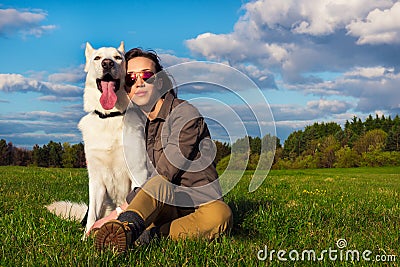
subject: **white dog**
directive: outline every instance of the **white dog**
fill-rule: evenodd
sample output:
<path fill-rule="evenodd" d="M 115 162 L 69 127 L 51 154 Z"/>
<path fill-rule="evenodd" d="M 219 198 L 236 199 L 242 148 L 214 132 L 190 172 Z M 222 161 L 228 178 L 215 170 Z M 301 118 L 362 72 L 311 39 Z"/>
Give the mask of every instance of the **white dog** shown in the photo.
<path fill-rule="evenodd" d="M 85 51 L 86 61 L 85 69 L 87 73 L 84 91 L 84 110 L 89 113 L 81 119 L 78 126 L 83 136 L 89 179 L 89 203 L 85 235 L 96 221 L 103 217 L 120 205 L 125 202 L 125 198 L 131 190 L 142 185 L 148 177 L 149 171 L 147 167 L 147 153 L 145 148 L 144 131 L 144 115 L 138 108 L 131 104 L 124 87 L 125 81 L 125 74 L 124 45 L 122 41 L 119 48 L 105 47 L 96 50 L 87 42 Z M 81 220 L 86 212 L 85 205 L 61 201 L 52 204 L 46 207 L 54 213 L 65 218 Z M 131 112 L 125 114 L 128 108 L 128 104 Z"/>

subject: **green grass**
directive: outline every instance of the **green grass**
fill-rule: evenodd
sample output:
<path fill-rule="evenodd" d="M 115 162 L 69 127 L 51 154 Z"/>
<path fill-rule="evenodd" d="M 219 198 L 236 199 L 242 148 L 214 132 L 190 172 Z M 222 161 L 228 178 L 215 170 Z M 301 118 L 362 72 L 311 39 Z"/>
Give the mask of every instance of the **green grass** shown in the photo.
<path fill-rule="evenodd" d="M 234 228 L 231 234 L 213 242 L 190 240 L 175 242 L 165 239 L 137 248 L 124 255 L 115 255 L 111 252 L 99 253 L 93 248 L 93 240 L 81 241 L 83 229 L 78 223 L 62 220 L 47 212 L 43 206 L 57 200 L 86 201 L 88 197 L 88 185 L 86 169 L 52 169 L 13 167 L 0 167 L 0 266 L 267 266 L 273 265 L 292 266 L 357 266 L 376 265 L 378 262 L 370 262 L 331 261 L 326 253 L 324 261 L 278 261 L 275 253 L 272 260 L 259 261 L 256 253 L 267 245 L 268 250 L 285 250 L 287 259 L 289 251 L 315 250 L 318 257 L 323 249 L 337 249 L 336 240 L 343 238 L 347 240 L 347 247 L 342 250 L 372 250 L 371 259 L 378 255 L 396 255 L 396 262 L 387 262 L 381 265 L 396 266 L 400 260 L 399 256 L 400 246 L 399 234 L 400 224 L 400 167 L 386 168 L 330 169 L 272 171 L 259 189 L 251 194 L 246 191 L 251 177 L 251 172 L 246 172 L 239 184 L 224 198 L 234 211 Z"/>

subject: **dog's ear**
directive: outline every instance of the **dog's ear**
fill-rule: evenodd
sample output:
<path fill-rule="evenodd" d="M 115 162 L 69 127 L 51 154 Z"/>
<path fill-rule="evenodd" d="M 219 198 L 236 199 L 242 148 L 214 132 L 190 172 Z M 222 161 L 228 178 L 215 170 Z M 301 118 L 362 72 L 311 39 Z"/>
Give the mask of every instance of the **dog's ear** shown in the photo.
<path fill-rule="evenodd" d="M 90 59 L 92 55 L 94 50 L 92 46 L 91 46 L 89 42 L 86 43 L 85 55 L 86 59 L 85 72 L 88 72 L 89 65 Z"/>
<path fill-rule="evenodd" d="M 117 50 L 121 52 L 123 54 L 125 54 L 124 42 L 122 41 L 121 41 L 120 45 Z"/>

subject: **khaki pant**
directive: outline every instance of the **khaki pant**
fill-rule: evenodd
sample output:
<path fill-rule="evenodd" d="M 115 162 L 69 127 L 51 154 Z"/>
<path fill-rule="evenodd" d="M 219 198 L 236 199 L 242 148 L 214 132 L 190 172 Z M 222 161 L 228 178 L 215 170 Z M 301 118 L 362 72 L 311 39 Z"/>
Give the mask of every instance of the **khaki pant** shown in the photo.
<path fill-rule="evenodd" d="M 173 203 L 174 197 L 174 193 L 173 188 L 169 182 L 161 176 L 156 176 L 149 180 L 144 186 L 136 195 L 126 209 L 138 213 L 145 221 L 146 227 L 150 228 L 156 226 L 160 228 L 160 233 L 165 236 L 169 236 L 173 240 L 184 238 L 200 238 L 213 239 L 217 237 L 221 234 L 228 231 L 232 226 L 232 213 L 230 207 L 224 202 L 220 200 L 215 200 L 202 205 L 196 208 L 182 208 L 164 203 Z"/>

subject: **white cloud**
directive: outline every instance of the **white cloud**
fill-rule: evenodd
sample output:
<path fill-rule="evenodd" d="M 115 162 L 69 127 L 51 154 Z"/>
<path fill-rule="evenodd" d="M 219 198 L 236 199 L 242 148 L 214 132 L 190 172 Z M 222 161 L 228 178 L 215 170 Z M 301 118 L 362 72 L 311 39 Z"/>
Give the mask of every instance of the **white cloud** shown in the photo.
<path fill-rule="evenodd" d="M 53 95 L 62 97 L 63 96 L 69 97 L 74 96 L 78 96 L 82 95 L 82 88 L 73 85 L 65 84 L 61 84 L 49 82 L 40 81 L 33 79 L 26 78 L 19 74 L 0 74 L 0 91 L 7 92 L 27 92 L 29 91 L 38 92 L 45 95 Z"/>
<path fill-rule="evenodd" d="M 252 64 L 237 64 L 236 68 L 241 71 L 245 74 L 249 76 L 249 78 L 253 81 L 262 89 L 268 88 L 269 89 L 277 89 L 277 84 L 276 86 L 274 74 L 269 71 L 265 69 L 261 69 L 256 66 Z"/>
<path fill-rule="evenodd" d="M 273 65 L 279 65 L 287 59 L 294 45 L 289 44 L 284 44 L 261 42 L 257 40 L 248 39 L 239 32 L 235 32 L 230 34 L 222 34 L 218 35 L 210 33 L 202 34 L 193 39 L 187 40 L 186 44 L 195 54 L 199 54 L 205 57 L 209 60 L 218 61 L 228 60 L 230 64 L 235 64 L 237 62 L 246 62 L 254 60 L 258 63 Z"/>
<path fill-rule="evenodd" d="M 162 64 L 164 68 L 178 64 L 184 63 L 186 62 L 195 61 L 192 59 L 188 58 L 184 58 L 178 57 L 170 53 L 161 53 L 163 54 L 159 54 L 159 56 L 161 60 L 161 64 Z"/>
<path fill-rule="evenodd" d="M 375 67 L 357 67 L 330 81 L 324 81 L 320 83 L 306 84 L 288 87 L 293 90 L 297 90 L 311 94 L 322 96 L 334 96 L 332 95 L 354 98 L 354 109 L 359 112 L 370 113 L 374 114 L 376 110 L 383 110 L 390 114 L 399 112 L 400 94 L 399 86 L 400 82 L 400 73 L 396 73 L 393 68 L 386 68 L 379 66 Z M 334 110 L 330 110 L 335 114 Z"/>
<path fill-rule="evenodd" d="M 391 8 L 383 10 L 377 8 L 371 11 L 366 18 L 363 18 L 355 20 L 346 27 L 350 35 L 358 37 L 357 44 L 361 45 L 366 44 L 380 44 L 384 43 L 389 44 L 396 43 L 400 43 L 400 2 L 396 2 Z"/>
<path fill-rule="evenodd" d="M 350 57 L 356 57 L 360 61 L 377 60 L 365 49 L 358 48 L 353 38 L 346 34 L 346 27 L 355 21 L 363 21 L 378 8 L 385 9 L 393 6 L 392 10 L 397 10 L 392 1 L 388 0 L 340 0 L 336 1 L 326 0 L 290 0 L 284 1 L 260 0 L 244 4 L 245 14 L 237 21 L 232 32 L 223 34 L 203 33 L 192 39 L 186 40 L 187 47 L 196 55 L 202 56 L 209 60 L 222 61 L 227 61 L 234 66 L 238 63 L 252 63 L 261 68 L 273 71 L 282 71 L 285 78 L 299 79 L 299 73 L 313 71 L 319 67 L 329 68 L 325 62 L 332 62 L 330 68 L 342 69 L 352 63 L 358 64 L 354 61 L 349 61 Z M 398 34 L 400 31 L 399 22 L 393 26 Z M 384 53 L 379 48 L 376 53 Z"/>
<path fill-rule="evenodd" d="M 57 27 L 54 25 L 40 25 L 47 18 L 47 13 L 41 10 L 24 11 L 20 10 L 12 9 L 0 9 L 0 37 L 1 35 L 5 36 L 14 34 L 18 32 L 23 36 L 32 35 L 36 37 L 40 37 L 45 33 L 53 30 Z"/>
<path fill-rule="evenodd" d="M 19 147 L 24 147 L 28 149 L 32 149 L 33 145 L 36 144 L 42 146 L 49 143 L 49 140 L 53 140 L 56 142 L 60 142 L 61 144 L 65 142 L 69 142 L 70 144 L 74 144 L 82 142 L 82 138 L 78 130 L 77 131 L 68 133 L 64 132 L 48 133 L 42 131 L 36 132 L 29 132 L 25 131 L 20 133 L 16 132 L 8 133 L 5 134 L 1 133 L 0 136 L 7 141 L 12 140 L 13 144 Z M 1 127 L 1 120 L 0 125 Z"/>
<path fill-rule="evenodd" d="M 51 139 L 61 143 L 65 142 L 76 143 L 83 141 L 77 126 L 79 119 L 85 114 L 81 105 L 74 105 L 70 106 L 64 106 L 61 110 L 54 112 L 43 110 L 24 112 L 12 112 L 0 114 L 0 137 L 13 142 L 19 146 L 24 146 L 31 147 L 35 143 L 40 145 L 47 144 Z"/>
<path fill-rule="evenodd" d="M 25 37 L 31 35 L 35 36 L 36 37 L 40 37 L 44 34 L 53 30 L 57 28 L 56 27 L 55 25 L 46 25 L 44 26 L 39 26 L 27 29 L 28 30 L 23 30 L 22 33 L 23 37 Z"/>
<path fill-rule="evenodd" d="M 82 72 L 83 73 L 77 72 L 75 73 L 55 73 L 48 76 L 49 83 L 50 82 L 63 82 L 74 83 L 81 82 L 84 80 L 85 76 L 86 75 Z"/>
<path fill-rule="evenodd" d="M 344 112 L 373 112 L 381 109 L 393 114 L 399 111 L 400 93 L 398 89 L 400 64 L 398 59 L 400 36 L 400 2 L 392 0 L 288 0 L 284 1 L 258 0 L 243 5 L 244 15 L 239 18 L 231 32 L 221 34 L 203 33 L 185 43 L 194 55 L 198 55 L 210 60 L 228 62 L 231 66 L 244 72 L 256 82 L 268 79 L 270 85 L 278 85 L 278 90 L 294 90 L 307 96 L 320 96 L 327 100 L 307 103 L 309 106 L 299 110 L 286 107 L 279 108 L 277 117 L 284 117 L 279 112 L 295 117 L 299 114 L 305 118 L 317 118 L 328 112 L 335 115 Z M 343 73 L 335 78 L 330 79 L 320 75 L 320 73 Z M 308 113 L 311 106 L 325 113 Z M 375 46 L 359 45 L 361 44 L 375 44 Z M 346 101 L 332 100 L 346 98 Z"/>
<path fill-rule="evenodd" d="M 352 77 L 359 77 L 372 78 L 381 77 L 386 74 L 390 74 L 394 72 L 394 69 L 392 68 L 389 69 L 381 66 L 376 66 L 378 67 L 357 67 L 353 70 L 346 72 L 342 75 Z"/>
<path fill-rule="evenodd" d="M 232 32 L 223 34 L 203 33 L 192 39 L 187 39 L 185 43 L 195 56 L 201 56 L 209 60 L 218 61 L 227 61 L 232 66 L 238 68 L 242 65 L 252 65 L 268 73 L 280 73 L 283 79 L 292 83 L 307 82 L 301 74 L 316 71 L 339 71 L 346 70 L 352 64 L 376 64 L 377 58 L 367 49 L 360 48 L 355 42 L 354 38 L 346 34 L 346 26 L 354 20 L 363 19 L 375 8 L 389 8 L 394 4 L 389 0 L 376 1 L 372 0 L 340 0 L 336 1 L 324 0 L 277 1 L 269 0 L 260 0 L 244 4 L 245 14 L 238 19 Z M 379 48 L 374 51 L 383 55 L 393 52 L 391 49 Z"/>
<path fill-rule="evenodd" d="M 353 104 L 346 102 L 348 101 L 334 100 L 320 99 L 318 100 L 312 100 L 307 102 L 306 105 L 290 104 L 275 104 L 271 105 L 272 111 L 277 122 L 280 121 L 309 121 L 326 118 L 330 118 L 334 114 L 340 114 L 346 112 L 353 107 Z"/>
<path fill-rule="evenodd" d="M 346 112 L 351 108 L 354 106 L 354 105 L 346 101 L 332 100 L 322 99 L 318 99 L 320 100 L 315 100 L 307 102 L 307 109 L 312 110 L 316 110 L 321 113 L 324 114 L 331 114 L 329 115 L 336 114 L 340 114 Z"/>
<path fill-rule="evenodd" d="M 76 67 L 65 69 L 58 73 L 54 73 L 48 76 L 48 81 L 54 83 L 83 83 L 87 74 L 84 71 L 84 66 L 83 64 L 78 67 Z"/>
<path fill-rule="evenodd" d="M 78 97 L 63 97 L 52 95 L 45 95 L 47 96 L 42 96 L 37 98 L 37 100 L 41 101 L 54 102 L 66 101 L 67 102 L 77 102 L 82 100 L 82 97 L 76 96 Z"/>
<path fill-rule="evenodd" d="M 377 8 L 386 8 L 392 5 L 392 1 L 386 0 L 381 1 L 371 0 L 338 0 L 334 1 L 328 0 L 289 0 L 283 1 L 261 0 L 246 4 L 244 8 L 248 11 L 245 17 L 248 17 L 249 21 L 254 21 L 254 25 L 266 25 L 272 29 L 276 29 L 283 27 L 290 30 L 294 33 L 300 34 L 321 35 L 333 34 L 337 29 L 341 29 L 353 20 L 359 18 L 363 18 L 371 10 Z"/>
<path fill-rule="evenodd" d="M 47 14 L 43 12 L 38 12 L 36 13 L 24 11 L 19 11 L 15 9 L 0 9 L 0 30 L 3 30 L 9 27 L 19 27 L 25 25 L 30 25 L 39 23 L 40 21 L 44 20 Z"/>
<path fill-rule="evenodd" d="M 278 132 L 279 130 L 280 129 L 287 129 L 287 130 L 290 134 L 293 130 L 294 129 L 302 129 L 309 125 L 311 125 L 316 121 L 314 120 L 284 120 L 280 121 L 277 121 L 276 124 Z"/>
<path fill-rule="evenodd" d="M 219 35 L 211 33 L 205 33 L 198 35 L 195 39 L 187 40 L 186 45 L 193 51 L 199 53 L 203 56 L 210 60 L 219 60 L 223 57 L 227 55 L 233 56 L 233 58 L 231 57 L 229 58 L 234 59 L 235 54 L 240 55 L 239 53 L 233 53 L 241 49 L 241 44 L 234 39 L 235 38 L 230 38 L 230 34 L 221 34 Z"/>

